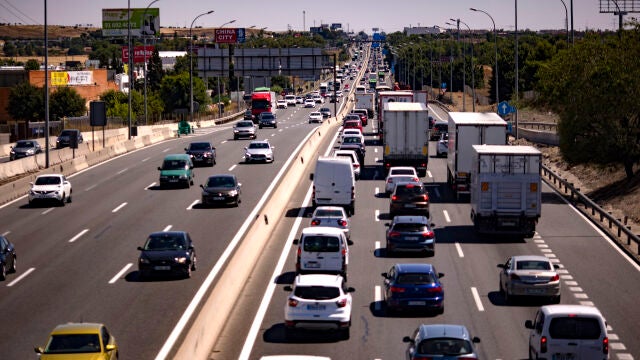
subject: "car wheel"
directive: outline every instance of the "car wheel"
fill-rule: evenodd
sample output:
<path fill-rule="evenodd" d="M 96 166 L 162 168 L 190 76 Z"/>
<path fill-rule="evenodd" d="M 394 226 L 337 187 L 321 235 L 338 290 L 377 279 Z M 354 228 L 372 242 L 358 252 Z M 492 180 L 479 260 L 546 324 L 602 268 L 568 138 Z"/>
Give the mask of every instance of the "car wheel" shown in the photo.
<path fill-rule="evenodd" d="M 284 330 L 284 334 L 285 340 L 291 340 L 295 339 L 295 329 L 287 327 L 285 327 Z"/>
<path fill-rule="evenodd" d="M 238 137 L 236 136 L 234 136 L 234 140 L 238 140 Z"/>
<path fill-rule="evenodd" d="M 259 125 L 259 129 L 262 129 L 262 127 L 263 126 Z"/>
<path fill-rule="evenodd" d="M 63 192 L 62 197 L 60 201 L 60 205 L 62 206 L 65 206 L 66 202 L 66 196 Z"/>
<path fill-rule="evenodd" d="M 277 125 L 274 125 L 274 129 L 277 128 Z"/>
<path fill-rule="evenodd" d="M 350 337 L 350 328 L 347 328 L 342 330 L 341 337 L 344 340 L 348 340 Z"/>
<path fill-rule="evenodd" d="M 557 295 L 557 296 L 552 297 L 552 303 L 555 304 L 559 304 L 561 301 L 561 295 Z"/>
<path fill-rule="evenodd" d="M 6 268 L 4 262 L 1 266 L 0 264 L 0 281 L 4 281 L 6 278 Z"/>
<path fill-rule="evenodd" d="M 71 191 L 67 199 L 67 203 L 71 203 L 72 201 L 72 191 Z"/>
<path fill-rule="evenodd" d="M 194 271 L 196 270 L 197 266 L 197 258 L 194 253 L 194 255 L 191 265 L 191 270 Z"/>
<path fill-rule="evenodd" d="M 17 263 L 16 265 L 17 259 L 17 257 L 15 256 L 13 256 L 12 266 L 10 267 L 9 272 L 12 273 L 16 273 L 17 269 Z"/>

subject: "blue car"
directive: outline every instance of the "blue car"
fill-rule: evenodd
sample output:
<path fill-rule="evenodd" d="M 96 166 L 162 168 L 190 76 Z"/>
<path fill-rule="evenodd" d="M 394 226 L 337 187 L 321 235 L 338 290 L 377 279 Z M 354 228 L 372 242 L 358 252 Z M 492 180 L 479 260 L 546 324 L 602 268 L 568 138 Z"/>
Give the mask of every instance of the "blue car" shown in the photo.
<path fill-rule="evenodd" d="M 427 325 L 423 324 L 418 327 L 411 336 L 405 336 L 402 341 L 409 344 L 406 353 L 406 360 L 428 359 L 451 360 L 478 359 L 478 355 L 474 347 L 474 343 L 479 343 L 480 339 L 476 337 L 471 338 L 470 334 L 466 327 L 462 325 L 444 324 L 431 324 Z"/>
<path fill-rule="evenodd" d="M 421 311 L 428 311 L 442 314 L 444 311 L 444 293 L 443 286 L 439 279 L 445 275 L 436 271 L 434 266 L 430 264 L 418 263 L 414 264 L 394 264 L 389 271 L 381 274 L 384 279 L 384 297 L 387 313 L 391 313 L 398 310 Z"/>

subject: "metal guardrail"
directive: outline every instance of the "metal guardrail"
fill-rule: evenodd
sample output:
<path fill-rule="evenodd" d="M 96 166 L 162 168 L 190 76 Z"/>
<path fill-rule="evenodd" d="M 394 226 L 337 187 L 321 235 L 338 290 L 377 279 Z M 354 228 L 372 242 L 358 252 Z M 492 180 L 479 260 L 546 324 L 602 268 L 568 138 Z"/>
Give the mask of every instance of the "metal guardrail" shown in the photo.
<path fill-rule="evenodd" d="M 557 128 L 557 124 L 556 123 L 534 122 L 519 122 L 518 125 L 519 128 L 523 128 L 540 130 L 544 130 L 556 132 Z"/>

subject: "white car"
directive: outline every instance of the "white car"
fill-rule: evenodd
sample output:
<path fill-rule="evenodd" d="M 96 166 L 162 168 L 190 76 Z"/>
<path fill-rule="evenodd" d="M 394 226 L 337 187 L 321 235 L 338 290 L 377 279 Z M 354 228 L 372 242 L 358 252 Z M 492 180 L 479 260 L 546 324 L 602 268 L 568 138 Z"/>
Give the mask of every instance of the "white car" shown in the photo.
<path fill-rule="evenodd" d="M 341 97 L 343 96 L 343 92 L 341 90 L 337 90 L 335 93 L 335 94 L 337 97 Z"/>
<path fill-rule="evenodd" d="M 277 104 L 276 104 L 278 109 L 285 109 L 289 106 L 288 105 L 286 100 L 277 100 Z"/>
<path fill-rule="evenodd" d="M 322 123 L 323 119 L 322 113 L 314 111 L 309 114 L 308 122 L 311 123 L 315 122 L 320 123 Z"/>
<path fill-rule="evenodd" d="M 436 156 L 439 157 L 444 156 L 446 157 L 448 153 L 448 133 L 442 133 L 436 145 Z"/>
<path fill-rule="evenodd" d="M 304 104 L 304 98 L 301 96 L 296 96 L 295 99 L 296 104 Z"/>
<path fill-rule="evenodd" d="M 318 206 L 314 211 L 311 217 L 310 226 L 325 226 L 334 227 L 343 230 L 347 239 L 350 240 L 350 222 L 348 217 L 344 208 L 339 206 Z"/>
<path fill-rule="evenodd" d="M 245 151 L 244 160 L 246 163 L 253 162 L 273 162 L 274 160 L 273 147 L 268 140 L 255 140 L 250 142 L 248 146 L 244 148 Z"/>
<path fill-rule="evenodd" d="M 419 178 L 416 170 L 412 167 L 391 167 L 387 176 L 385 180 L 385 192 L 390 195 L 394 190 L 397 183 L 402 182 L 418 182 Z"/>
<path fill-rule="evenodd" d="M 30 206 L 37 201 L 44 201 L 51 200 L 59 202 L 62 206 L 72 201 L 72 188 L 71 184 L 63 174 L 48 174 L 46 175 L 39 175 L 31 185 L 28 195 L 28 202 Z"/>
<path fill-rule="evenodd" d="M 315 274 L 297 275 L 292 286 L 285 286 L 285 290 L 290 292 L 284 307 L 285 327 L 285 333 L 288 338 L 293 337 L 297 329 L 324 330 L 340 331 L 345 339 L 349 338 L 351 322 L 352 304 L 352 297 L 350 293 L 355 289 L 346 286 L 344 278 L 339 275 Z"/>
<path fill-rule="evenodd" d="M 307 108 L 315 108 L 316 104 L 316 102 L 312 99 L 306 99 L 304 103 L 304 107 Z"/>
<path fill-rule="evenodd" d="M 353 167 L 355 179 L 357 180 L 360 178 L 361 170 L 361 164 L 360 164 L 358 156 L 356 152 L 352 150 L 336 150 L 333 155 L 336 157 L 344 157 L 351 160 Z"/>
<path fill-rule="evenodd" d="M 291 106 L 295 107 L 296 105 L 296 96 L 294 95 L 285 95 L 285 100 L 287 104 L 287 106 Z"/>
<path fill-rule="evenodd" d="M 321 95 L 317 94 L 318 95 L 313 95 L 312 99 L 317 103 L 323 104 L 325 102 L 323 97 Z"/>
<path fill-rule="evenodd" d="M 345 129 L 342 131 L 342 135 L 343 137 L 345 136 L 352 135 L 363 136 L 362 132 L 358 129 L 352 128 L 347 128 L 349 129 Z"/>

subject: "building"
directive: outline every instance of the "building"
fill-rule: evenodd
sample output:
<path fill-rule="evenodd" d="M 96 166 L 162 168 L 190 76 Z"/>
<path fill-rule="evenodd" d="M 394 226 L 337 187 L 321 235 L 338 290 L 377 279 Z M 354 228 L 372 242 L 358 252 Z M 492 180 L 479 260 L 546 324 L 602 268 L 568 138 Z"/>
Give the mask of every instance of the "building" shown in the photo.
<path fill-rule="evenodd" d="M 434 26 L 435 27 L 405 27 L 404 30 L 407 36 L 414 35 L 421 35 L 438 34 L 444 31 L 442 29 L 438 27 Z"/>

